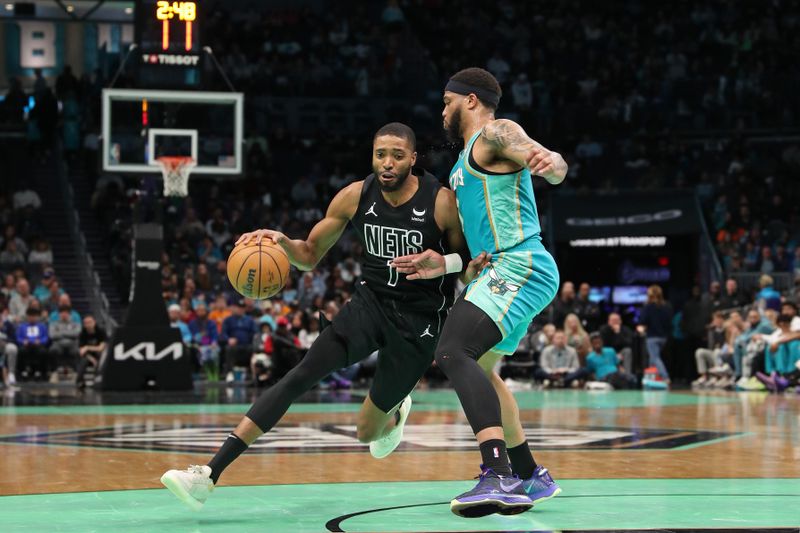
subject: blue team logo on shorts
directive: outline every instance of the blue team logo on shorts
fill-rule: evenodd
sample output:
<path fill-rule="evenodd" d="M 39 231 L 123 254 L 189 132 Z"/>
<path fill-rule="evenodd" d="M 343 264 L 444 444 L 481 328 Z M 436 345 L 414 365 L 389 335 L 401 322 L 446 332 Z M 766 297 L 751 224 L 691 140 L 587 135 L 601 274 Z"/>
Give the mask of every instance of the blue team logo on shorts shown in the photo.
<path fill-rule="evenodd" d="M 493 266 L 489 265 L 489 274 L 491 281 L 487 284 L 492 294 L 503 296 L 509 292 L 515 293 L 520 290 L 521 286 L 516 284 L 510 283 L 505 280 L 500 278 Z"/>

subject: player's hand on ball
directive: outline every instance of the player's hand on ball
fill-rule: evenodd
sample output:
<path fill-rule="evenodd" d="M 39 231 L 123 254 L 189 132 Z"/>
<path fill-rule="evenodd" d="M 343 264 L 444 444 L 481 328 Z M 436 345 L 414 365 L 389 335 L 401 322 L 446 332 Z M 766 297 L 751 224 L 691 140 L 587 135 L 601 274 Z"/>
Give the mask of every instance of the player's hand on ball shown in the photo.
<path fill-rule="evenodd" d="M 282 233 L 277 231 L 266 229 L 260 229 L 255 231 L 242 234 L 235 244 L 237 246 L 241 244 L 246 244 L 252 241 L 258 244 L 264 239 L 270 240 L 274 243 L 279 245 L 286 240 L 286 236 Z"/>
<path fill-rule="evenodd" d="M 553 184 L 561 183 L 566 176 L 567 166 L 560 154 L 541 147 L 534 147 L 530 151 L 525 159 L 531 174 L 543 177 L 549 182 Z"/>
<path fill-rule="evenodd" d="M 492 255 L 486 252 L 482 252 L 470 261 L 463 275 L 462 279 L 464 283 L 468 283 L 472 281 L 484 268 L 491 260 Z"/>
<path fill-rule="evenodd" d="M 430 249 L 421 253 L 398 257 L 392 261 L 391 266 L 401 273 L 406 274 L 408 280 L 430 279 L 443 276 L 446 272 L 446 268 L 444 256 Z"/>

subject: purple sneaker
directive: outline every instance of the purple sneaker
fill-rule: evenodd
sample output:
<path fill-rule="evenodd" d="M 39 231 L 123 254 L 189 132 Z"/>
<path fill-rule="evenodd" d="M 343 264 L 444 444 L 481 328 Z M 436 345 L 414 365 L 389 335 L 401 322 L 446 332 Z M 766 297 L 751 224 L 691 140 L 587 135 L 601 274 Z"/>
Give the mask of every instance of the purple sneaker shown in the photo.
<path fill-rule="evenodd" d="M 352 383 L 351 381 L 341 377 L 335 376 L 333 379 L 333 384 L 336 389 L 348 389 L 352 388 Z"/>
<path fill-rule="evenodd" d="M 547 468 L 540 465 L 536 469 L 531 477 L 523 481 L 523 487 L 528 495 L 535 504 L 545 501 L 556 496 L 563 491 L 556 482 L 552 478 Z"/>
<path fill-rule="evenodd" d="M 788 388 L 790 381 L 786 378 L 780 375 L 776 374 L 774 379 L 776 386 L 776 391 L 781 392 Z"/>
<path fill-rule="evenodd" d="M 762 383 L 772 392 L 777 392 L 777 388 L 775 380 L 776 373 L 773 372 L 773 374 L 769 376 L 759 371 L 757 372 L 755 377 Z"/>
<path fill-rule="evenodd" d="M 485 469 L 482 464 L 478 483 L 473 489 L 458 496 L 450 502 L 451 512 L 459 516 L 467 518 L 476 518 L 498 513 L 505 515 L 511 515 L 521 513 L 533 507 L 533 503 L 526 493 L 523 487 L 523 481 L 516 476 L 499 476 L 491 469 Z"/>

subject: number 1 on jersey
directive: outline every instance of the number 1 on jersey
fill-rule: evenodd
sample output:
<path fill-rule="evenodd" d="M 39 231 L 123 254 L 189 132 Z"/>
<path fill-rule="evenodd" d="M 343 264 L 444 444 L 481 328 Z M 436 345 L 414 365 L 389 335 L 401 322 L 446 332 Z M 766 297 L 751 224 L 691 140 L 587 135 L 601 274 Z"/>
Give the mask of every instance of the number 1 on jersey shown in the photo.
<path fill-rule="evenodd" d="M 396 268 L 392 267 L 391 264 L 393 260 L 387 260 L 387 266 L 389 270 L 389 278 L 388 283 L 387 281 L 388 286 L 395 287 L 399 279 L 399 273 Z"/>

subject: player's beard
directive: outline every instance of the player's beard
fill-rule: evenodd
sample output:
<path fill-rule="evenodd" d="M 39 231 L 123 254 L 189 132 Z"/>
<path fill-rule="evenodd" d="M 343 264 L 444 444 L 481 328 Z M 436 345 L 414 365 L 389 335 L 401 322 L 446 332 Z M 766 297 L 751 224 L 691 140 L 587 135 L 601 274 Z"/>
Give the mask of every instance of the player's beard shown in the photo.
<path fill-rule="evenodd" d="M 457 108 L 451 115 L 450 120 L 445 129 L 447 138 L 449 142 L 456 143 L 462 142 L 461 121 L 461 109 Z"/>
<path fill-rule="evenodd" d="M 395 180 L 394 184 L 390 185 L 383 184 L 380 179 L 380 177 L 383 171 L 374 171 L 377 178 L 377 182 L 380 188 L 384 192 L 394 192 L 400 189 L 411 173 L 411 166 L 401 169 L 395 173 Z"/>

